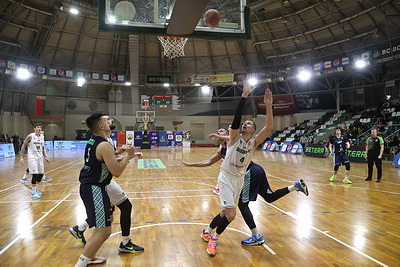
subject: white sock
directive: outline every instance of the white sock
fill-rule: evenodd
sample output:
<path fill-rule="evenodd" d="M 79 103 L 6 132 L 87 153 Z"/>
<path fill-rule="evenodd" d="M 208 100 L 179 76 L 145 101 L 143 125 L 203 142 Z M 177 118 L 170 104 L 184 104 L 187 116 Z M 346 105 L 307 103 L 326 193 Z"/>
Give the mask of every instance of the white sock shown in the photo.
<path fill-rule="evenodd" d="M 211 238 L 215 239 L 219 239 L 219 234 L 215 233 L 213 237 Z"/>
<path fill-rule="evenodd" d="M 36 185 L 34 186 L 32 186 L 32 194 L 33 194 L 37 193 L 37 189 Z"/>
<path fill-rule="evenodd" d="M 296 186 L 292 185 L 290 186 L 288 186 L 288 190 L 291 192 L 296 190 L 298 188 Z"/>
<path fill-rule="evenodd" d="M 78 224 L 78 230 L 81 231 L 85 231 L 89 226 L 87 222 L 85 221 L 87 220 L 83 221 L 82 223 Z"/>
<path fill-rule="evenodd" d="M 76 263 L 75 267 L 86 267 L 88 263 L 90 260 L 91 259 L 87 257 L 82 254 L 81 254 L 79 258 L 77 263 Z"/>
<path fill-rule="evenodd" d="M 131 240 L 129 236 L 122 236 L 122 244 L 125 245 Z"/>
<path fill-rule="evenodd" d="M 256 227 L 252 229 L 251 228 L 252 235 L 254 235 L 258 237 L 260 236 L 258 229 Z"/>
<path fill-rule="evenodd" d="M 27 176 L 24 172 L 23 179 L 26 179 L 26 175 Z"/>
<path fill-rule="evenodd" d="M 213 229 L 212 228 L 208 226 L 205 230 L 205 232 L 210 234 L 211 233 Z"/>
<path fill-rule="evenodd" d="M 344 179 L 348 179 L 348 175 L 345 175 Z"/>

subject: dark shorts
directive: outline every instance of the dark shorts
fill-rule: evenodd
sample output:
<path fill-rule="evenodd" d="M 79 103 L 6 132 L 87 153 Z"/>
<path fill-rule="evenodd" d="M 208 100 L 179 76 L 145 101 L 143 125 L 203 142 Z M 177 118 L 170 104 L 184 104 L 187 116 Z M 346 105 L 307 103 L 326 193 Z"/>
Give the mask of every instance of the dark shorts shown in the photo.
<path fill-rule="evenodd" d="M 250 201 L 256 201 L 259 192 L 272 192 L 269 185 L 264 169 L 259 165 L 254 163 L 250 163 L 245 176 L 242 190 L 239 201 L 242 203 L 247 203 Z"/>
<path fill-rule="evenodd" d="M 347 155 L 343 154 L 336 154 L 335 152 L 334 157 L 334 166 L 346 165 L 344 164 L 349 163 L 349 159 Z"/>
<path fill-rule="evenodd" d="M 109 197 L 106 192 L 104 187 L 94 185 L 90 185 L 82 184 L 80 186 L 80 195 L 85 207 L 87 215 L 87 222 L 90 228 L 92 227 L 96 227 L 98 228 L 111 226 L 111 218 L 110 220 L 111 212 L 111 206 Z"/>

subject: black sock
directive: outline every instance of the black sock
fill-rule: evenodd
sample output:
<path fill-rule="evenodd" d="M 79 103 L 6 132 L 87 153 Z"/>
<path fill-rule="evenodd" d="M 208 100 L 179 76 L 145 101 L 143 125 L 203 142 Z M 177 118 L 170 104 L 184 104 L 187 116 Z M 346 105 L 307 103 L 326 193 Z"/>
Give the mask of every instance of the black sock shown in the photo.
<path fill-rule="evenodd" d="M 209 226 L 210 228 L 214 229 L 218 226 L 221 219 L 221 217 L 219 213 L 218 214 L 218 215 L 214 217 L 212 221 Z"/>

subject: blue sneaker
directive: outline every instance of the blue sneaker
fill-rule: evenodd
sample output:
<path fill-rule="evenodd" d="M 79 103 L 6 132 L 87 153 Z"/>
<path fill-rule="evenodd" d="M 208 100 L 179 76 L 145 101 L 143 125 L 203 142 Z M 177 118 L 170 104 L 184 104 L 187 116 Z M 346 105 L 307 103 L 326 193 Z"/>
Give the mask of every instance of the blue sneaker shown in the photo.
<path fill-rule="evenodd" d="M 264 242 L 263 236 L 261 234 L 258 238 L 256 235 L 252 235 L 250 238 L 243 240 L 240 242 L 244 245 L 247 245 L 251 246 L 258 245 L 262 245 Z"/>
<path fill-rule="evenodd" d="M 43 193 L 41 191 L 37 190 L 36 189 L 36 193 L 41 196 Z"/>
<path fill-rule="evenodd" d="M 34 199 L 40 199 L 41 197 L 41 196 L 35 193 L 36 194 L 32 194 L 31 197 Z"/>
<path fill-rule="evenodd" d="M 301 178 L 299 181 L 295 182 L 295 186 L 297 187 L 297 191 L 303 192 L 307 197 L 309 195 L 308 188 L 304 181 Z"/>

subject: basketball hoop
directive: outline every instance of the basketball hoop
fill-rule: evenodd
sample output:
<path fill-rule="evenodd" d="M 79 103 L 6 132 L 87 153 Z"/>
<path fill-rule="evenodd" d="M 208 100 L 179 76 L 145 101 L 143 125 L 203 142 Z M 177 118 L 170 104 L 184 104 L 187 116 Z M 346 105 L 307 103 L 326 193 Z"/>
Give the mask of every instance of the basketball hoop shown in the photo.
<path fill-rule="evenodd" d="M 165 56 L 171 59 L 176 57 L 180 57 L 185 55 L 184 52 L 184 47 L 188 39 L 188 38 L 177 37 L 163 36 L 158 36 L 158 38 L 162 45 L 164 49 L 164 56 Z"/>

